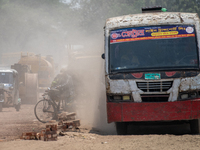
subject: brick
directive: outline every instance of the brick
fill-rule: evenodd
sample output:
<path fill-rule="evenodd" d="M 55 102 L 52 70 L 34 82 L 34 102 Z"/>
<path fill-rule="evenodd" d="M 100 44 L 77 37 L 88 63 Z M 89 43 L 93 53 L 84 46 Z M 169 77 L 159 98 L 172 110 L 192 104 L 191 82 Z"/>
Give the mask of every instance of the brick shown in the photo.
<path fill-rule="evenodd" d="M 52 134 L 52 138 L 57 138 L 57 134 Z"/>
<path fill-rule="evenodd" d="M 63 121 L 63 125 L 70 126 L 68 125 L 73 125 L 73 121 Z"/>
<path fill-rule="evenodd" d="M 63 125 L 58 125 L 58 129 L 61 129 Z"/>
<path fill-rule="evenodd" d="M 48 139 L 53 137 L 52 136 L 51 134 L 47 134 L 47 137 Z"/>
<path fill-rule="evenodd" d="M 30 139 L 35 140 L 36 138 L 36 136 L 30 136 Z"/>
<path fill-rule="evenodd" d="M 74 125 L 73 121 L 67 121 L 63 122 L 63 127 L 61 127 L 65 129 L 66 128 L 72 128 Z"/>
<path fill-rule="evenodd" d="M 42 141 L 46 141 L 47 139 L 47 135 L 45 134 L 43 135 L 41 135 L 40 138 Z"/>
<path fill-rule="evenodd" d="M 59 120 L 65 120 L 63 121 L 71 120 L 75 120 L 75 117 L 76 113 L 74 112 L 70 113 L 66 112 L 64 112 L 58 115 L 58 117 Z"/>
<path fill-rule="evenodd" d="M 26 140 L 30 140 L 30 136 L 24 136 L 25 141 Z"/>
<path fill-rule="evenodd" d="M 46 129 L 50 129 L 52 131 L 57 131 L 57 124 L 48 124 L 47 126 L 46 124 Z"/>
<path fill-rule="evenodd" d="M 36 134 L 36 132 L 26 132 L 21 134 L 24 136 L 35 136 Z"/>
<path fill-rule="evenodd" d="M 41 129 L 41 134 L 45 134 L 46 130 L 44 128 L 42 131 Z"/>
<path fill-rule="evenodd" d="M 74 112 L 70 112 L 72 113 L 69 113 L 65 114 L 69 117 L 74 116 L 77 114 Z"/>
<path fill-rule="evenodd" d="M 72 112 L 73 113 L 67 113 L 65 119 L 66 120 L 74 120 L 75 118 L 76 113 Z"/>
<path fill-rule="evenodd" d="M 76 128 L 80 126 L 80 120 L 75 120 L 73 121 L 75 128 Z"/>
<path fill-rule="evenodd" d="M 46 128 L 46 129 L 45 133 L 51 131 L 51 129 L 50 128 Z"/>
<path fill-rule="evenodd" d="M 36 134 L 38 133 L 34 132 L 26 132 L 21 134 L 23 135 L 19 138 L 22 139 L 28 140 L 35 139 L 36 139 Z"/>
<path fill-rule="evenodd" d="M 44 134 L 57 134 L 57 131 L 48 131 Z"/>
<path fill-rule="evenodd" d="M 36 134 L 36 139 L 39 140 L 40 140 L 41 134 L 39 133 Z"/>

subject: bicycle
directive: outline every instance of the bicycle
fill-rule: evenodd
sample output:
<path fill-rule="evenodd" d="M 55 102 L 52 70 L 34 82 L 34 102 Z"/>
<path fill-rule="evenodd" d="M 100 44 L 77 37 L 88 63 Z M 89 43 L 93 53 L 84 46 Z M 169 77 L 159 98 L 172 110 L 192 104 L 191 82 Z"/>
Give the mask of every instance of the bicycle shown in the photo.
<path fill-rule="evenodd" d="M 65 100 L 61 98 L 61 96 L 59 88 L 48 88 L 43 95 L 43 99 L 41 100 L 35 105 L 34 112 L 35 115 L 38 120 L 43 123 L 46 123 L 52 120 L 56 120 L 58 119 L 57 116 L 61 110 L 61 104 L 63 108 L 63 103 L 65 106 L 66 101 Z"/>

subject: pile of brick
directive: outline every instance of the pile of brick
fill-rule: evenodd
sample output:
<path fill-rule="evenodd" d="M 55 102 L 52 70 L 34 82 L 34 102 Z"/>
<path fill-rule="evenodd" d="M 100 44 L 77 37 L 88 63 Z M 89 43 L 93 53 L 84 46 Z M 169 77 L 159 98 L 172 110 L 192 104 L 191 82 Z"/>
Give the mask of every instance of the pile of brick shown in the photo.
<path fill-rule="evenodd" d="M 57 124 L 48 124 L 47 126 L 46 124 L 46 129 L 43 129 L 40 134 L 40 139 L 44 141 L 57 141 Z"/>
<path fill-rule="evenodd" d="M 64 112 L 60 114 L 58 114 L 58 123 L 54 120 L 53 120 L 47 124 L 46 123 L 46 128 L 41 131 L 40 133 L 34 132 L 30 132 L 22 133 L 20 139 L 30 140 L 34 140 L 51 141 L 57 141 L 58 136 L 57 132 L 61 132 L 59 134 L 62 132 L 71 131 L 75 131 L 79 130 L 80 122 L 80 120 L 76 120 L 76 113 L 72 112 L 73 113 Z"/>
<path fill-rule="evenodd" d="M 21 135 L 20 139 L 31 140 L 39 140 L 39 137 L 38 137 L 36 132 L 29 132 L 25 133 L 22 133 L 22 137 Z"/>
<path fill-rule="evenodd" d="M 46 127 L 46 129 L 43 129 L 40 133 L 34 132 L 32 132 L 22 133 L 22 137 L 21 135 L 20 139 L 31 140 L 35 140 L 50 141 L 57 141 L 57 124 L 47 124 Z"/>
<path fill-rule="evenodd" d="M 76 117 L 76 113 L 72 112 L 73 113 L 64 112 L 58 115 L 58 117 L 59 122 L 58 123 L 58 128 L 63 132 L 70 131 L 79 130 L 79 128 L 78 128 L 80 125 L 80 120 L 76 120 L 75 115 Z"/>

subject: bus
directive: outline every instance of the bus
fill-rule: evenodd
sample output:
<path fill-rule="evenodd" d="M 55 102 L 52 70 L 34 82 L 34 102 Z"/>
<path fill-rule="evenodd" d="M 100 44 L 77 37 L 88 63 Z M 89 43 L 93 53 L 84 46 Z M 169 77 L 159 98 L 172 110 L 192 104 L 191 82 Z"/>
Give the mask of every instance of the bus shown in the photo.
<path fill-rule="evenodd" d="M 199 58 L 200 38 L 199 16 L 195 13 L 170 12 L 154 11 L 155 10 L 162 10 L 162 7 L 143 8 L 144 13 L 138 14 L 133 14 L 111 18 L 107 19 L 104 30 L 105 34 L 104 54 L 102 54 L 102 58 L 105 59 L 105 76 L 107 111 L 107 123 L 115 122 L 117 134 L 122 135 L 127 134 L 127 128 L 130 123 L 159 122 L 167 122 L 182 121 L 190 124 L 191 133 L 196 134 L 200 133 L 199 127 L 200 109 L 200 62 Z"/>

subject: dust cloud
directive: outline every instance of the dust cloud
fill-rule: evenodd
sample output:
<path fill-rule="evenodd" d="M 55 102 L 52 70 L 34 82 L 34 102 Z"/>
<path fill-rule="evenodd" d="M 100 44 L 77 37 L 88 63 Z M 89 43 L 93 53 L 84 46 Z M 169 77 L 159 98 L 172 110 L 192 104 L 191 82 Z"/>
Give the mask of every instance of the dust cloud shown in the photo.
<path fill-rule="evenodd" d="M 49 55 L 53 56 L 54 61 L 56 65 L 55 70 L 55 77 L 63 66 L 67 67 L 75 85 L 74 106 L 77 116 L 81 121 L 82 125 L 88 126 L 107 133 L 113 133 L 113 124 L 107 124 L 106 111 L 106 99 L 104 73 L 104 61 L 101 57 L 101 55 L 104 51 L 103 34 L 104 34 L 103 27 L 104 22 L 102 22 L 101 31 L 100 33 L 95 33 L 91 36 L 86 34 L 81 31 L 80 26 L 73 15 L 73 10 L 68 10 L 68 14 L 65 18 L 66 12 L 59 11 L 59 8 L 67 7 L 68 5 L 58 4 L 59 7 L 53 9 L 53 5 L 38 1 L 24 1 L 18 0 L 14 2 L 6 2 L 1 4 L 5 6 L 0 11 L 1 13 L 0 18 L 5 21 L 0 22 L 0 39 L 1 49 L 0 53 L 1 57 L 1 67 L 9 67 L 20 60 L 21 54 L 32 53 L 37 54 L 42 56 Z"/>
<path fill-rule="evenodd" d="M 70 75 L 71 74 L 75 87 L 75 106 L 77 114 L 77 117 L 81 120 L 81 124 L 84 126 L 91 127 L 103 133 L 108 134 L 115 134 L 115 129 L 113 124 L 107 124 L 106 105 L 106 97 L 104 71 L 105 73 L 104 66 L 104 61 L 101 57 L 101 54 L 104 53 L 103 36 L 102 36 L 101 40 L 95 40 L 89 37 L 87 40 L 91 44 L 85 43 L 84 48 L 72 56 L 68 56 L 70 57 L 68 67 Z"/>

